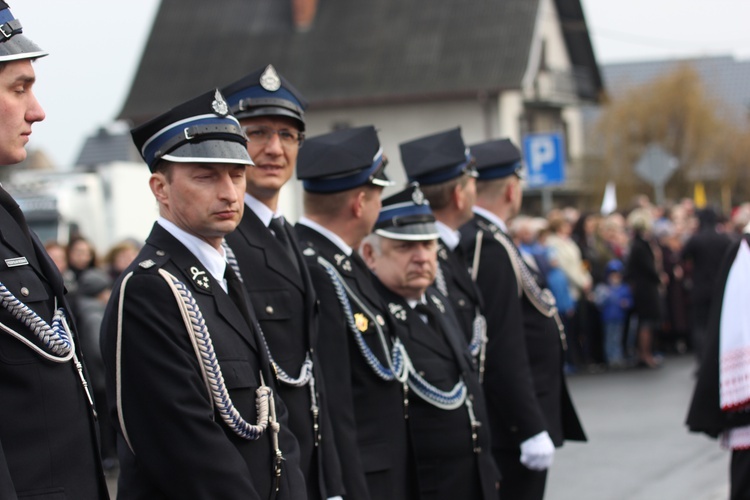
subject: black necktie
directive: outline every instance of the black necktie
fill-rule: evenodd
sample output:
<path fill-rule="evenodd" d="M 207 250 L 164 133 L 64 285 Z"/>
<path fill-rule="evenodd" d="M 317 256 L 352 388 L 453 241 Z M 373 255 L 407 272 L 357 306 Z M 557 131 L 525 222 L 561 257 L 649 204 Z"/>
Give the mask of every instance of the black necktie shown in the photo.
<path fill-rule="evenodd" d="M 419 302 L 414 306 L 414 310 L 420 314 L 426 317 L 427 323 L 433 330 L 438 331 L 438 326 L 433 312 L 428 305 L 420 302 Z"/>
<path fill-rule="evenodd" d="M 12 216 L 30 242 L 31 242 L 31 238 L 26 220 L 18 204 L 7 191 L 0 187 L 0 205 L 5 208 L 8 213 Z"/>
<path fill-rule="evenodd" d="M 272 218 L 268 227 L 273 231 L 276 238 L 284 248 L 287 254 L 294 265 L 299 274 L 299 266 L 295 252 L 286 230 L 285 225 L 285 221 L 283 217 Z"/>
<path fill-rule="evenodd" d="M 226 265 L 224 278 L 225 277 L 227 284 L 227 292 L 230 298 L 238 308 L 249 325 L 252 325 L 247 309 L 249 306 L 248 302 L 246 301 L 242 283 L 237 276 L 230 265 Z"/>

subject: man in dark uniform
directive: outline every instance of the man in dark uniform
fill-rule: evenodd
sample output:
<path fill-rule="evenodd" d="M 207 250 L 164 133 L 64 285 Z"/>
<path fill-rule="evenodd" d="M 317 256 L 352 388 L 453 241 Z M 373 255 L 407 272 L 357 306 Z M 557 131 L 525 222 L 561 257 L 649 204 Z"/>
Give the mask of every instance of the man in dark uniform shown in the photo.
<path fill-rule="evenodd" d="M 414 450 L 419 497 L 437 500 L 472 499 L 496 500 L 499 475 L 488 448 L 490 440 L 485 403 L 477 373 L 457 319 L 446 297 L 431 286 L 435 278 L 437 262 L 437 231 L 434 218 L 419 188 L 413 185 L 403 191 L 386 199 L 375 226 L 375 231 L 364 239 L 361 251 L 365 262 L 378 278 L 377 287 L 387 305 L 399 338 L 407 351 L 408 383 L 408 418 L 410 439 Z"/>
<path fill-rule="evenodd" d="M 704 433 L 713 438 L 720 437 L 722 446 L 732 450 L 730 473 L 731 481 L 730 500 L 750 500 L 750 405 L 750 343 L 747 329 L 750 319 L 746 300 L 750 292 L 747 285 L 750 274 L 750 236 L 746 233 L 739 242 L 732 244 L 724 257 L 712 291 L 715 298 L 708 321 L 703 356 L 686 423 L 691 431 Z"/>
<path fill-rule="evenodd" d="M 488 141 L 470 148 L 479 174 L 477 185 L 477 203 L 473 220 L 461 228 L 465 256 L 472 256 L 471 266 L 476 266 L 477 283 L 485 301 L 488 337 L 484 385 L 489 411 L 494 454 L 503 476 L 500 498 L 516 500 L 543 498 L 547 471 L 553 460 L 554 447 L 562 445 L 564 440 L 586 440 L 569 395 L 563 372 L 564 333 L 550 292 L 540 287 L 507 233 L 506 222 L 519 213 L 522 197 L 522 189 L 519 171 L 521 164 L 520 152 L 508 139 Z M 475 256 L 478 241 L 480 247 Z"/>
<path fill-rule="evenodd" d="M 294 227 L 308 262 L 325 324 L 318 341 L 318 350 L 325 379 L 336 444 L 340 459 L 347 498 L 366 500 L 409 500 L 414 498 L 410 490 L 410 470 L 408 438 L 403 402 L 404 364 L 398 353 L 399 343 L 394 344 L 390 315 L 374 287 L 372 275 L 357 252 L 362 238 L 371 232 L 381 206 L 380 199 L 383 187 L 391 184 L 384 171 L 387 164 L 374 127 L 365 126 L 337 131 L 307 140 L 300 156 L 296 175 L 303 181 L 305 215 Z"/>
<path fill-rule="evenodd" d="M 400 144 L 402 162 L 410 182 L 418 182 L 436 219 L 436 226 L 440 236 L 438 240 L 438 265 L 435 286 L 448 297 L 457 315 L 473 356 L 477 359 L 481 381 L 482 376 L 486 329 L 484 317 L 481 311 L 481 296 L 470 274 L 460 244 L 460 227 L 472 219 L 476 193 L 476 172 L 474 161 L 465 145 L 459 128 L 449 130 Z"/>
<path fill-rule="evenodd" d="M 152 173 L 149 184 L 159 206 L 160 216 L 140 253 L 115 286 L 103 320 L 102 345 L 111 415 L 116 423 L 121 470 L 118 487 L 118 499 L 165 499 L 306 498 L 306 489 L 299 465 L 299 448 L 287 425 L 285 408 L 274 387 L 273 372 L 244 289 L 225 259 L 222 238 L 235 229 L 242 217 L 246 166 L 252 164 L 238 120 L 228 114 L 228 105 L 217 89 L 180 105 L 131 131 L 134 141 Z"/>
<path fill-rule="evenodd" d="M 293 174 L 299 149 L 304 138 L 306 101 L 291 84 L 268 65 L 225 87 L 224 91 L 231 110 L 239 120 L 248 139 L 247 149 L 255 164 L 247 169 L 246 211 L 237 230 L 226 238 L 229 248 L 236 258 L 240 277 L 248 291 L 274 366 L 281 396 L 289 409 L 291 429 L 300 443 L 301 465 L 307 481 L 309 498 L 322 499 L 342 495 L 340 464 L 336 454 L 320 371 L 316 366 L 316 328 L 318 317 L 315 293 L 306 264 L 291 226 L 279 211 L 279 192 Z"/>
<path fill-rule="evenodd" d="M 31 232 L 18 205 L 4 189 L 0 188 L 0 293 L 3 301 L 0 310 L 0 473 L 0 498 L 7 500 L 22 498 L 49 498 L 102 499 L 108 496 L 98 453 L 93 405 L 81 363 L 79 340 L 69 311 L 61 276 L 36 235 Z M 47 54 L 22 34 L 22 24 L 14 18 L 5 2 L 0 1 L 0 153 L 0 165 L 11 165 L 24 161 L 32 125 L 46 116 L 33 93 L 35 77 L 32 61 Z"/>

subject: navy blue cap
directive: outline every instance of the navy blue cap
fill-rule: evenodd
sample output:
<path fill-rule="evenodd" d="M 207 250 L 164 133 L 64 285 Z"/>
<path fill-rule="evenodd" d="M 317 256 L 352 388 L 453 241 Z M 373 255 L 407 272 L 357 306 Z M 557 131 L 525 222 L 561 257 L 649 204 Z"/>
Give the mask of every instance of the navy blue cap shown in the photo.
<path fill-rule="evenodd" d="M 215 89 L 175 107 L 161 115 L 131 130 L 133 141 L 152 172 L 159 161 L 164 160 L 180 163 L 226 163 L 254 165 L 246 149 L 246 139 L 237 119 L 229 113 L 228 105 L 219 91 Z"/>
<path fill-rule="evenodd" d="M 270 64 L 265 67 L 253 72 L 239 80 L 224 87 L 221 92 L 226 96 L 231 112 L 240 120 L 247 118 L 265 116 L 285 116 L 293 118 L 298 122 L 300 131 L 305 131 L 304 111 L 307 106 L 307 102 L 302 96 L 285 78 L 278 74 L 273 66 Z"/>
<path fill-rule="evenodd" d="M 47 52 L 44 51 L 22 33 L 23 29 L 19 20 L 15 19 L 6 2 L 0 0 L 0 62 L 3 62 L 26 59 L 33 59 L 46 56 Z"/>
<path fill-rule="evenodd" d="M 462 138 L 460 127 L 450 130 L 430 135 L 400 144 L 401 158 L 410 182 L 417 182 L 422 185 L 431 185 L 448 181 L 466 174 L 476 176 L 472 157 Z"/>
<path fill-rule="evenodd" d="M 439 237 L 434 215 L 431 210 L 428 202 L 419 188 L 418 183 L 412 183 L 402 191 L 382 200 L 382 207 L 373 230 L 378 235 L 392 239 L 411 241 L 422 241 L 435 239 Z"/>
<path fill-rule="evenodd" d="M 375 129 L 372 125 L 338 130 L 306 140 L 304 148 L 300 150 L 297 162 L 297 178 L 303 181 L 303 187 L 307 192 L 328 193 L 338 192 L 369 184 L 386 187 L 394 184 L 385 174 L 386 160 Z"/>
<path fill-rule="evenodd" d="M 476 168 L 478 172 L 478 180 L 488 180 L 504 178 L 514 174 L 518 174 L 522 167 L 520 150 L 508 139 L 497 139 L 470 146 L 471 153 L 476 161 Z"/>

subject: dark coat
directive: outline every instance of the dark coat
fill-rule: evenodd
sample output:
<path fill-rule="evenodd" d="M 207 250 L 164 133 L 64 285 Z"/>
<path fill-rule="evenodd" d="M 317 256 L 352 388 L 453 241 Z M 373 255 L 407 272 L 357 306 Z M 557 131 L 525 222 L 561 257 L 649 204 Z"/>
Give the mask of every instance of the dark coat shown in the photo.
<path fill-rule="evenodd" d="M 246 205 L 243 218 L 237 229 L 225 239 L 234 252 L 255 312 L 274 361 L 291 377 L 297 377 L 308 352 L 313 352 L 314 370 L 320 410 L 320 446 L 315 445 L 314 424 L 309 387 L 295 387 L 279 383 L 279 393 L 289 409 L 291 429 L 300 443 L 302 469 L 308 482 L 308 493 L 311 499 L 342 495 L 341 471 L 333 440 L 326 437 L 332 434 L 330 418 L 325 397 L 323 377 L 317 362 L 317 336 L 316 329 L 319 313 L 313 286 L 293 230 L 287 226 L 289 237 L 296 252 L 300 270 L 298 274 L 282 245 L 251 209 Z"/>
<path fill-rule="evenodd" d="M 85 500 L 106 499 L 108 495 L 99 458 L 93 414 L 73 361 L 62 363 L 48 361 L 6 332 L 0 331 L 0 468 L 0 499 L 15 500 L 18 495 L 48 495 Z M 52 320 L 55 304 L 69 312 L 61 276 L 36 236 L 30 241 L 16 222 L 4 208 L 0 206 L 0 282 L 16 297 L 48 323 Z M 14 318 L 4 307 L 0 307 L 0 322 L 37 345 L 38 341 L 30 329 Z M 70 319 L 77 355 L 82 359 L 74 322 Z M 24 257 L 29 261 L 27 265 L 9 266 L 10 259 Z"/>
<path fill-rule="evenodd" d="M 484 385 L 490 419 L 494 448 L 507 450 L 518 449 L 521 442 L 545 430 L 557 447 L 565 440 L 585 440 L 585 436 L 569 395 L 563 371 L 563 349 L 556 321 L 540 313 L 525 296 L 519 297 L 516 277 L 507 250 L 494 236 L 510 239 L 486 218 L 476 215 L 474 219 L 461 228 L 464 255 L 473 256 L 478 231 L 483 231 L 482 246 L 477 282 L 485 302 L 485 310 L 488 327 L 488 338 Z"/>
<path fill-rule="evenodd" d="M 462 246 L 459 246 L 452 252 L 440 238 L 438 250 L 438 264 L 445 280 L 447 295 L 455 311 L 461 327 L 466 337 L 467 342 L 471 342 L 473 334 L 473 322 L 482 303 L 481 295 L 476 285 L 472 280 L 467 267 L 467 262 L 471 257 L 464 259 Z"/>
<path fill-rule="evenodd" d="M 318 343 L 318 352 L 329 398 L 329 409 L 334 426 L 334 435 L 341 464 L 347 498 L 366 500 L 408 500 L 412 498 L 409 481 L 413 467 L 410 459 L 407 426 L 404 414 L 402 383 L 380 379 L 368 364 L 348 324 L 349 319 L 356 324 L 366 345 L 384 366 L 388 366 L 383 347 L 377 333 L 375 322 L 381 323 L 388 349 L 392 347 L 391 338 L 392 328 L 390 315 L 374 287 L 372 274 L 357 254 L 348 257 L 324 235 L 306 225 L 296 224 L 295 231 L 304 251 L 320 305 L 323 322 Z M 347 297 L 352 311 L 347 319 L 330 276 L 318 261 L 320 256 L 334 266 L 351 291 L 367 310 L 363 310 L 351 296 Z"/>
<path fill-rule="evenodd" d="M 203 270 L 203 264 L 183 245 L 157 223 L 152 230 L 143 249 L 115 286 L 107 308 L 102 329 L 102 352 L 105 359 L 110 412 L 118 433 L 118 449 L 121 467 L 117 498 L 151 500 L 180 498 L 201 499 L 232 498 L 269 499 L 274 484 L 272 439 L 269 431 L 254 441 L 240 438 L 227 426 L 212 406 L 195 352 L 173 293 L 158 271 L 164 269 L 179 279 L 193 296 L 204 318 L 229 395 L 241 416 L 248 422 L 256 423 L 256 390 L 261 384 L 260 376 L 274 391 L 274 398 L 281 425 L 280 446 L 285 458 L 279 497 L 291 500 L 306 498 L 304 478 L 299 468 L 299 448 L 288 427 L 285 406 L 276 393 L 271 370 L 249 307 L 243 313 L 207 271 L 208 290 L 195 283 L 191 269 Z M 117 405 L 116 363 L 118 321 L 122 322 L 121 347 L 121 406 Z M 125 288 L 121 317 L 118 311 L 123 279 L 132 272 Z M 121 428 L 117 410 L 123 413 L 125 429 Z M 125 441 L 123 431 L 128 434 L 133 452 Z"/>
<path fill-rule="evenodd" d="M 692 432 L 701 432 L 715 438 L 726 429 L 750 425 L 750 412 L 723 412 L 720 407 L 719 382 L 719 351 L 721 308 L 724 297 L 724 291 L 729 273 L 740 246 L 740 241 L 731 245 L 725 256 L 713 290 L 715 298 L 713 302 L 709 318 L 706 343 L 695 388 L 689 409 L 686 424 Z M 744 239 L 750 244 L 750 235 L 745 235 Z"/>
<path fill-rule="evenodd" d="M 634 300 L 634 312 L 640 320 L 661 321 L 662 317 L 662 303 L 660 293 L 661 281 L 655 258 L 654 252 L 649 242 L 636 232 L 633 238 L 624 274 L 624 279 L 631 286 Z"/>
<path fill-rule="evenodd" d="M 491 500 L 498 497 L 496 486 L 500 476 L 489 449 L 491 442 L 488 425 L 482 425 L 476 430 L 477 438 L 473 441 L 471 422 L 465 405 L 452 410 L 441 409 L 423 400 L 412 392 L 409 397 L 408 416 L 409 431 L 417 466 L 417 479 L 420 496 L 436 500 L 464 498 Z M 437 328 L 425 323 L 417 312 L 410 308 L 406 300 L 390 291 L 378 281 L 376 285 L 394 319 L 397 334 L 403 343 L 416 371 L 431 384 L 441 390 L 451 390 L 460 378 L 464 379 L 477 420 L 483 424 L 488 421 L 487 411 L 478 376 L 457 319 L 447 298 L 435 289 L 429 288 L 425 294 L 428 307 L 437 322 Z"/>
<path fill-rule="evenodd" d="M 725 255 L 732 242 L 729 235 L 717 232 L 714 227 L 703 227 L 700 231 L 689 238 L 684 247 L 681 254 L 682 260 L 691 262 L 692 271 L 692 286 L 689 298 L 695 303 L 704 303 L 709 306 L 712 300 L 714 287 Z"/>

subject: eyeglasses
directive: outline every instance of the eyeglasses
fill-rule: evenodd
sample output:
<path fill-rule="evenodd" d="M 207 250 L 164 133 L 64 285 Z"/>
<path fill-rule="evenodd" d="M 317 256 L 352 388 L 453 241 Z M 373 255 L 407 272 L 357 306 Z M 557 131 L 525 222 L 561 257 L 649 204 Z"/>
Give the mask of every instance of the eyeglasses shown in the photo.
<path fill-rule="evenodd" d="M 301 147 L 304 140 L 304 133 L 285 129 L 276 130 L 270 127 L 264 126 L 245 126 L 243 130 L 248 141 L 254 144 L 265 145 L 269 142 L 274 135 L 278 135 L 279 140 L 283 147 Z"/>

